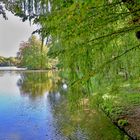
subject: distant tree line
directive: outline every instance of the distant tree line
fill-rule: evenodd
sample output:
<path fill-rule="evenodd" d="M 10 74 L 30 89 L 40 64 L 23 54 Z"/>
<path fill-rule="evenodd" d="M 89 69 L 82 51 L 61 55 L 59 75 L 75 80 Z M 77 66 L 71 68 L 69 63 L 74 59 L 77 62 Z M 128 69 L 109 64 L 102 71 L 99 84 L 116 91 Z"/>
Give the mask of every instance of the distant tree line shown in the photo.
<path fill-rule="evenodd" d="M 0 66 L 13 66 L 17 65 L 17 58 L 15 57 L 6 57 L 0 56 Z"/>

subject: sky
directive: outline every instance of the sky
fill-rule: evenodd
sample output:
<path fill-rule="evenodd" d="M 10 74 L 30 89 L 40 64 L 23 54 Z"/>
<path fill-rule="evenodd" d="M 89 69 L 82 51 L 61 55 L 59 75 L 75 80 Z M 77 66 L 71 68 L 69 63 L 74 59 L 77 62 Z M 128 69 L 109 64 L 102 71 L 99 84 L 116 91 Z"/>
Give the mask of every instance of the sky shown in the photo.
<path fill-rule="evenodd" d="M 23 22 L 22 22 L 20 18 L 15 16 L 10 12 L 6 12 L 7 14 L 8 20 L 5 20 L 0 14 L 0 56 L 8 57 L 12 56 L 16 56 L 16 54 L 18 51 L 20 42 L 25 41 L 27 41 L 29 37 L 30 37 L 32 32 L 37 29 L 37 26 L 33 25 L 31 27 L 29 21 Z"/>

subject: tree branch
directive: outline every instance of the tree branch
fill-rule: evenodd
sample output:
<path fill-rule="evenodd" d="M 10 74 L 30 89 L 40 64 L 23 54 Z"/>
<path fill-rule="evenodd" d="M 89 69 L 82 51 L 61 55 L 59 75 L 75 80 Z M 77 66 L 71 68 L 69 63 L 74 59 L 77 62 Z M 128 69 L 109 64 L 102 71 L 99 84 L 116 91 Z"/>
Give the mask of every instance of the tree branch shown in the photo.
<path fill-rule="evenodd" d="M 100 72 L 105 66 L 117 60 L 121 57 L 125 55 L 133 50 L 134 50 L 140 47 L 140 44 L 138 44 L 138 45 L 126 50 L 122 53 L 121 54 L 116 56 L 117 57 L 114 57 L 110 60 L 106 61 L 104 64 L 97 68 L 93 71 L 91 71 L 91 72 L 87 74 L 83 77 L 82 78 L 75 81 L 70 84 L 70 86 L 74 86 L 74 85 L 82 82 L 83 81 L 87 81 L 88 80 L 96 74 Z"/>

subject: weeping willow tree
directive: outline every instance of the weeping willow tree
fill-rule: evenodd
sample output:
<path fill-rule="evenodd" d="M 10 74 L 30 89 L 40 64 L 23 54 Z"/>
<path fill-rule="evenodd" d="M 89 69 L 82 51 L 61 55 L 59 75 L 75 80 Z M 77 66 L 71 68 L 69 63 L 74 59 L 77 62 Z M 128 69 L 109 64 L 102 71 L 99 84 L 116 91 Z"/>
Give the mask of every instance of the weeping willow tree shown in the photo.
<path fill-rule="evenodd" d="M 7 9 L 11 11 L 16 15 L 21 17 L 24 21 L 29 18 L 30 22 L 33 18 L 35 24 L 40 24 L 41 28 L 36 31 L 42 36 L 42 40 L 45 38 L 50 38 L 50 49 L 48 54 L 52 57 L 55 57 L 59 59 L 59 66 L 65 74 L 65 78 L 68 79 L 70 85 L 72 90 L 76 88 L 78 97 L 80 92 L 88 94 L 94 93 L 92 87 L 97 90 L 104 89 L 109 86 L 117 83 L 121 83 L 125 81 L 137 79 L 140 77 L 140 71 L 139 73 L 140 63 L 140 51 L 139 49 L 140 45 L 139 41 L 140 37 L 140 4 L 139 0 L 102 0 L 98 1 L 92 0 L 26 0 L 9 0 L 7 1 L 3 0 Z"/>

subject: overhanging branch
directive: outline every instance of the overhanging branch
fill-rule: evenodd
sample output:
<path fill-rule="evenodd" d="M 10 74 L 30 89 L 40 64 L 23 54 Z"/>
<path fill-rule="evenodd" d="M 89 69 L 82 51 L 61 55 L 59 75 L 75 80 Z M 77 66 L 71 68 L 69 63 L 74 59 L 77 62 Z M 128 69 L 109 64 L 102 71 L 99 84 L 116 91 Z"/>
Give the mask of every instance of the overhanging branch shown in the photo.
<path fill-rule="evenodd" d="M 102 63 L 104 64 L 102 65 L 94 70 L 95 71 L 92 71 L 84 76 L 82 78 L 75 81 L 70 84 L 70 86 L 74 86 L 74 85 L 82 82 L 83 81 L 87 81 L 88 80 L 96 74 L 100 72 L 101 72 L 102 69 L 107 65 L 117 60 L 121 57 L 132 51 L 137 49 L 140 48 L 140 44 L 138 44 L 138 45 L 126 50 L 122 53 L 105 62 L 106 63 Z"/>

